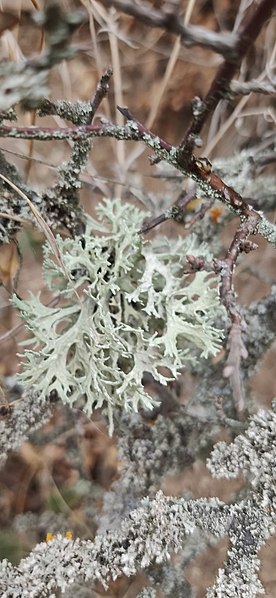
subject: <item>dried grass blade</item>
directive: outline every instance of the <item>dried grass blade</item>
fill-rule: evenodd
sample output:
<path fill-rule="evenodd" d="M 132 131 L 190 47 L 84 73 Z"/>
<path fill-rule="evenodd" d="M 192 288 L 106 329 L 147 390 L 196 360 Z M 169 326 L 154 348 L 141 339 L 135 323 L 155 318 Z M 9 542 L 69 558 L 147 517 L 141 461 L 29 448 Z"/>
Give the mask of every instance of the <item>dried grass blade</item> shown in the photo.
<path fill-rule="evenodd" d="M 49 226 L 43 218 L 33 203 L 25 193 L 16 185 L 6 177 L 0 173 L 0 178 L 3 180 L 21 196 L 25 200 L 29 207 L 34 217 L 37 222 L 39 227 L 42 231 L 47 239 L 49 244 L 56 259 L 64 274 L 71 284 L 72 282 L 67 271 L 63 261 L 58 247 L 55 239 L 54 235 Z M 79 301 L 80 298 L 75 288 L 74 292 Z"/>

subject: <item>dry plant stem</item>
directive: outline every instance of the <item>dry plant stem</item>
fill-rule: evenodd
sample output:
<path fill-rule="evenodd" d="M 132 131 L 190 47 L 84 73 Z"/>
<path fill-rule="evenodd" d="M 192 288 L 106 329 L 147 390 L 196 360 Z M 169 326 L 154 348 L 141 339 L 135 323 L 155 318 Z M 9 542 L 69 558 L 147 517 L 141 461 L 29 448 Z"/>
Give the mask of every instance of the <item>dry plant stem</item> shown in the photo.
<path fill-rule="evenodd" d="M 179 147 L 179 159 L 185 160 L 186 155 L 191 153 L 196 141 L 199 137 L 202 128 L 209 114 L 213 112 L 221 99 L 229 97 L 230 84 L 244 57 L 260 32 L 263 25 L 271 16 L 276 4 L 276 0 L 255 0 L 250 6 L 245 15 L 241 23 L 237 32 L 237 40 L 233 49 L 231 56 L 227 56 L 224 62 L 219 68 L 217 73 L 204 99 L 198 102 L 198 104 L 194 109 L 194 115 L 193 120 Z"/>
<path fill-rule="evenodd" d="M 182 44 L 186 46 L 196 45 L 206 47 L 223 56 L 235 56 L 235 48 L 237 41 L 237 36 L 233 33 L 223 32 L 223 34 L 218 33 L 196 26 L 190 25 L 184 25 L 182 21 L 175 12 L 170 12 L 164 13 L 151 7 L 152 6 L 119 0 L 101 0 L 102 4 L 107 7 L 113 6 L 120 11 L 134 17 L 134 18 L 147 25 L 165 30 L 180 36 Z"/>

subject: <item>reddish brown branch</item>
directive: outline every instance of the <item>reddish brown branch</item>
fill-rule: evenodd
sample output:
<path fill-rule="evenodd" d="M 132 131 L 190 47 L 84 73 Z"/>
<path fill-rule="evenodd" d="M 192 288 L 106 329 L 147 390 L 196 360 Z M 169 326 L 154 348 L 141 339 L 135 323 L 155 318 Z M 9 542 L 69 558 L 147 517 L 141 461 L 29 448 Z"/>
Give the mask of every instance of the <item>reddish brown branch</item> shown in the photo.
<path fill-rule="evenodd" d="M 254 216 L 255 225 L 255 232 L 260 234 L 276 247 L 276 227 L 265 218 L 262 214 L 257 212 L 233 189 L 224 183 L 217 174 L 213 172 L 211 164 L 204 158 L 196 158 L 192 155 L 185 157 L 185 164 L 179 162 L 177 148 L 160 138 L 133 118 L 127 108 L 120 108 L 121 112 L 128 118 L 127 126 L 117 126 L 105 121 L 99 124 L 93 124 L 55 129 L 43 127 L 20 127 L 0 125 L 0 137 L 5 137 L 44 140 L 58 140 L 71 139 L 75 141 L 82 141 L 94 137 L 110 137 L 119 140 L 126 140 L 141 141 L 153 150 L 157 157 L 168 162 L 184 175 L 194 180 L 200 188 L 203 196 L 221 201 L 242 218 L 246 220 Z"/>
<path fill-rule="evenodd" d="M 217 175 L 213 172 L 211 163 L 203 158 L 196 158 L 192 155 L 186 157 L 184 164 L 179 162 L 177 148 L 153 133 L 138 121 L 134 117 L 126 107 L 118 107 L 118 110 L 128 119 L 128 125 L 125 127 L 116 126 L 110 123 L 104 122 L 100 124 L 86 125 L 56 129 L 44 127 L 19 127 L 0 125 L 0 137 L 7 137 L 31 139 L 46 140 L 58 140 L 71 139 L 74 141 L 82 141 L 91 137 L 111 137 L 121 140 L 125 139 L 134 140 L 140 140 L 150 147 L 156 153 L 158 158 L 166 160 L 177 168 L 186 176 L 191 178 L 198 183 L 206 196 L 222 201 L 237 214 L 248 218 L 253 210 L 234 189 L 230 187 Z M 261 219 L 260 214 L 257 219 Z"/>
<path fill-rule="evenodd" d="M 237 304 L 233 281 L 234 270 L 239 254 L 243 252 L 248 253 L 257 248 L 257 245 L 250 241 L 248 237 L 254 232 L 256 225 L 256 218 L 255 214 L 251 214 L 246 221 L 242 222 L 238 228 L 231 243 L 226 255 L 223 259 L 214 259 L 211 263 L 207 263 L 203 258 L 191 256 L 185 256 L 193 271 L 203 270 L 212 271 L 220 275 L 220 296 L 222 304 L 225 306 L 230 322 L 228 340 L 228 347 L 229 351 L 223 372 L 225 377 L 230 379 L 233 391 L 237 411 L 242 412 L 245 406 L 240 374 L 240 367 L 241 359 L 247 358 L 247 351 L 242 339 L 242 335 L 246 330 L 246 323 L 240 312 L 239 306 Z"/>
<path fill-rule="evenodd" d="M 235 323 L 241 325 L 242 323 L 236 304 L 235 293 L 233 289 L 233 273 L 238 257 L 241 252 L 247 253 L 252 250 L 257 248 L 257 245 L 249 241 L 248 238 L 254 231 L 257 223 L 256 216 L 253 212 L 246 221 L 242 222 L 236 232 L 225 257 L 223 260 L 215 260 L 214 266 L 217 272 L 221 271 L 221 277 L 220 294 L 222 302 L 225 306 L 232 323 Z"/>
<path fill-rule="evenodd" d="M 193 270 L 202 270 L 213 271 L 220 275 L 220 294 L 221 300 L 226 309 L 227 313 L 232 324 L 237 324 L 243 327 L 243 323 L 236 302 L 236 298 L 233 285 L 233 276 L 234 270 L 239 254 L 243 252 L 248 253 L 257 248 L 257 245 L 250 241 L 248 237 L 255 232 L 257 221 L 255 213 L 252 213 L 248 219 L 240 224 L 237 230 L 226 254 L 223 259 L 215 259 L 210 263 L 205 262 L 202 258 L 196 258 L 193 256 L 187 256 L 187 260 Z"/>
<path fill-rule="evenodd" d="M 239 68 L 244 57 L 260 32 L 263 25 L 271 16 L 276 4 L 276 0 L 255 0 L 250 6 L 240 25 L 237 33 L 238 37 L 232 54 L 223 63 L 219 68 L 217 73 L 204 99 L 194 111 L 194 115 L 193 120 L 179 147 L 179 161 L 186 161 L 186 156 L 191 154 L 196 141 L 209 114 L 213 112 L 221 99 L 228 97 L 231 81 Z"/>
<path fill-rule="evenodd" d="M 175 167 L 183 166 L 186 175 L 195 180 L 203 189 L 206 183 L 206 190 L 209 185 L 212 189 L 214 194 L 213 198 L 221 199 L 223 196 L 223 201 L 226 205 L 237 213 L 247 218 L 250 216 L 252 209 L 236 191 L 224 183 L 220 177 L 213 172 L 211 163 L 207 160 L 203 158 L 196 159 L 193 155 L 185 155 L 185 161 L 181 160 L 182 156 L 179 157 L 179 153 L 177 152 Z M 155 136 L 152 132 L 139 122 L 135 118 L 126 107 L 121 107 L 117 106 L 118 110 L 131 122 L 133 123 L 134 129 L 139 134 L 139 138 L 149 143 L 151 139 L 159 145 L 160 149 L 173 154 L 174 150 L 173 146 L 159 137 Z M 151 146 L 155 149 L 154 145 Z"/>
<path fill-rule="evenodd" d="M 128 109 L 127 107 L 121 107 L 117 105 L 118 111 L 130 122 L 134 123 L 134 131 L 136 130 L 139 135 L 139 138 L 144 139 L 148 137 L 148 139 L 157 140 L 159 145 L 162 150 L 169 152 L 172 150 L 173 146 L 158 136 L 154 135 L 154 134 L 151 130 L 147 128 L 134 117 Z"/>

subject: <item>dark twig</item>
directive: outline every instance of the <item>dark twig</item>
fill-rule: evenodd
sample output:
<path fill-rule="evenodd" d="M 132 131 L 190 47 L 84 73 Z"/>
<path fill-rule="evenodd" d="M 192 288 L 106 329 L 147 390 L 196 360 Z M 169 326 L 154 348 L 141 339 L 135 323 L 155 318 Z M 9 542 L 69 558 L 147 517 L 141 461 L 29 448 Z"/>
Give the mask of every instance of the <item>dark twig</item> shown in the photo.
<path fill-rule="evenodd" d="M 191 25 L 185 26 L 182 21 L 178 16 L 176 12 L 171 12 L 163 13 L 146 4 L 117 0 L 101 0 L 102 4 L 107 7 L 113 6 L 120 11 L 133 17 L 143 23 L 150 26 L 162 29 L 180 36 L 182 45 L 191 46 L 196 45 L 205 47 L 212 50 L 218 54 L 229 57 L 234 57 L 236 53 L 237 36 L 233 33 L 223 32 L 222 34 L 199 27 Z"/>
<path fill-rule="evenodd" d="M 246 222 L 242 222 L 238 228 L 224 259 L 214 259 L 211 263 L 207 263 L 203 258 L 191 256 L 185 256 L 193 271 L 202 270 L 213 271 L 220 275 L 220 295 L 222 304 L 225 306 L 230 322 L 228 341 L 228 347 L 229 351 L 223 372 L 225 378 L 229 378 L 233 390 L 233 394 L 236 406 L 238 412 L 244 412 L 245 404 L 240 375 L 240 367 L 241 359 L 247 358 L 247 351 L 242 338 L 242 334 L 246 332 L 246 323 L 241 313 L 236 301 L 236 295 L 234 290 L 233 279 L 234 270 L 239 254 L 243 252 L 248 253 L 258 247 L 247 238 L 254 232 L 256 224 L 256 218 L 253 213 Z"/>
<path fill-rule="evenodd" d="M 186 224 L 184 228 L 189 229 L 193 227 L 195 223 L 203 219 L 205 215 L 212 206 L 214 204 L 214 200 L 209 200 L 211 201 L 206 201 L 202 203 L 199 209 L 189 220 Z"/>
<path fill-rule="evenodd" d="M 255 166 L 261 167 L 266 166 L 276 161 L 276 154 L 275 152 L 271 152 L 261 156 L 257 156 L 253 158 L 253 162 Z"/>
<path fill-rule="evenodd" d="M 200 188 L 203 196 L 221 201 L 235 213 L 247 222 L 254 217 L 255 227 L 255 232 L 261 235 L 274 246 L 276 246 L 276 226 L 268 221 L 263 214 L 257 212 L 233 189 L 226 184 L 217 174 L 213 172 L 211 164 L 203 158 L 196 159 L 193 155 L 186 159 L 185 164 L 179 162 L 178 155 L 178 148 L 157 136 L 133 118 L 127 108 L 120 108 L 121 113 L 128 118 L 127 126 L 117 126 L 105 121 L 99 124 L 86 124 L 74 127 L 55 129 L 43 127 L 20 127 L 0 125 L 0 137 L 46 140 L 58 140 L 71 139 L 75 141 L 84 141 L 94 137 L 110 137 L 119 140 L 125 140 L 142 141 L 153 150 L 157 157 L 171 164 L 185 176 L 194 180 Z"/>
<path fill-rule="evenodd" d="M 156 217 L 151 218 L 151 219 L 143 224 L 139 231 L 139 233 L 146 233 L 148 232 L 162 223 L 169 219 L 169 217 L 165 211 L 164 213 L 163 213 Z"/>
<path fill-rule="evenodd" d="M 238 37 L 231 57 L 227 57 L 219 69 L 203 101 L 199 101 L 193 105 L 193 120 L 179 147 L 179 162 L 185 162 L 192 151 L 196 141 L 199 137 L 202 128 L 209 114 L 213 112 L 221 99 L 228 97 L 231 81 L 239 68 L 244 57 L 255 40 L 259 33 L 263 25 L 271 15 L 276 4 L 276 0 L 261 0 L 258 2 L 255 0 L 249 8 L 240 24 L 237 34 Z"/>
<path fill-rule="evenodd" d="M 151 218 L 151 219 L 144 223 L 139 232 L 142 233 L 146 233 L 148 232 L 160 224 L 171 218 L 179 222 L 183 222 L 186 210 L 185 210 L 189 202 L 194 198 L 195 192 L 194 185 L 193 189 L 188 192 L 184 191 L 180 195 L 176 202 L 162 214 L 156 217 Z"/>
<path fill-rule="evenodd" d="M 91 122 L 100 104 L 107 94 L 109 89 L 109 83 L 111 76 L 112 78 L 113 71 L 111 66 L 109 66 L 102 76 L 99 83 L 98 82 L 95 94 L 90 103 L 91 104 L 92 114 Z"/>

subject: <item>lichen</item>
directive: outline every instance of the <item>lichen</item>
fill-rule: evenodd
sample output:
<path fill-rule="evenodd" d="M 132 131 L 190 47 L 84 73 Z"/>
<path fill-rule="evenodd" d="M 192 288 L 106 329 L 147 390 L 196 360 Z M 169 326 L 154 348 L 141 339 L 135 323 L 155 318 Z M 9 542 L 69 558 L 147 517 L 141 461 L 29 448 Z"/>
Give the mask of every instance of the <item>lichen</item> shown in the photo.
<path fill-rule="evenodd" d="M 168 240 L 159 237 L 150 243 L 145 242 L 137 231 L 145 214 L 132 206 L 123 204 L 118 200 L 107 200 L 97 208 L 98 221 L 88 217 L 85 235 L 70 239 L 55 238 L 60 258 L 58 262 L 53 259 L 51 247 L 46 244 L 44 250 L 44 277 L 48 286 L 60 299 L 58 306 L 43 305 L 39 296 L 33 296 L 27 301 L 14 296 L 13 301 L 34 336 L 30 341 L 34 346 L 25 351 L 23 369 L 19 377 L 22 382 L 44 396 L 55 390 L 64 403 L 73 405 L 77 402 L 89 414 L 96 408 L 102 408 L 109 420 L 110 433 L 113 429 L 113 408 L 119 407 L 126 411 L 137 411 L 139 406 L 150 410 L 156 403 L 145 391 L 142 382 L 143 372 L 149 372 L 161 385 L 176 377 L 186 363 L 196 363 L 197 359 L 215 354 L 220 347 L 222 332 L 213 325 L 221 310 L 215 277 L 202 272 L 197 273 L 192 280 L 183 271 L 185 254 L 210 256 L 206 246 L 197 244 L 196 237 L 192 235 L 186 239 Z"/>

